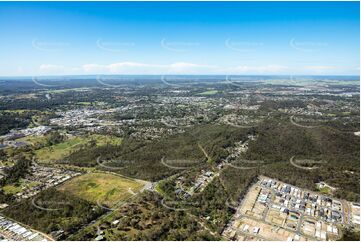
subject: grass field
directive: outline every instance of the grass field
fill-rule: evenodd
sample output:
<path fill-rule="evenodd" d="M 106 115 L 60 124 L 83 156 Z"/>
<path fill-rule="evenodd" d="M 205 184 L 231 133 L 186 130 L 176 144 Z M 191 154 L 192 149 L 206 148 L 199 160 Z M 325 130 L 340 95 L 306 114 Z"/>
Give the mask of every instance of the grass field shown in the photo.
<path fill-rule="evenodd" d="M 9 167 L 14 165 L 16 163 L 14 161 L 4 160 L 0 160 L 0 166 L 4 166 Z"/>
<path fill-rule="evenodd" d="M 81 137 L 77 137 L 75 138 L 69 139 L 64 142 L 37 150 L 35 152 L 37 159 L 41 161 L 57 160 L 61 160 L 63 159 L 72 152 L 80 145 L 85 144 L 87 140 Z"/>
<path fill-rule="evenodd" d="M 209 90 L 198 94 L 199 95 L 213 95 L 219 92 L 216 90 Z"/>
<path fill-rule="evenodd" d="M 45 93 L 63 93 L 71 91 L 80 92 L 88 91 L 89 89 L 90 88 L 81 87 L 79 88 L 68 88 L 64 89 L 50 90 L 45 91 Z"/>
<path fill-rule="evenodd" d="M 59 190 L 79 197 L 94 203 L 100 203 L 111 207 L 120 201 L 124 200 L 132 196 L 133 194 L 138 192 L 144 185 L 142 182 L 135 180 L 125 178 L 115 175 L 103 173 L 89 173 L 84 175 L 77 177 L 63 184 L 62 186 L 58 188 Z"/>
<path fill-rule="evenodd" d="M 324 188 L 316 188 L 316 190 L 317 190 L 321 193 L 327 195 L 332 195 L 332 190 L 331 189 L 327 187 L 322 187 Z"/>
<path fill-rule="evenodd" d="M 100 135 L 95 134 L 88 136 L 87 139 L 95 139 L 96 142 L 98 146 L 102 146 L 107 144 L 108 143 L 112 145 L 120 145 L 122 141 L 122 139 L 117 137 L 106 135 Z"/>
<path fill-rule="evenodd" d="M 16 141 L 21 141 L 30 143 L 34 145 L 42 145 L 47 143 L 47 138 L 49 137 L 45 136 L 36 136 L 30 135 L 32 136 L 28 136 L 17 139 Z"/>
<path fill-rule="evenodd" d="M 39 161 L 54 161 L 63 159 L 74 151 L 82 145 L 88 144 L 91 140 L 95 140 L 97 146 L 103 146 L 107 144 L 116 145 L 121 145 L 121 139 L 116 137 L 101 135 L 92 134 L 94 135 L 83 136 L 72 138 L 67 140 L 63 142 L 49 147 L 45 147 L 41 149 L 35 151 L 36 156 Z"/>
<path fill-rule="evenodd" d="M 15 113 L 20 114 L 28 112 L 38 112 L 38 110 L 24 109 L 15 109 L 13 110 L 2 110 L 0 113 Z"/>
<path fill-rule="evenodd" d="M 22 188 L 20 186 L 10 185 L 4 185 L 6 186 L 2 187 L 2 189 L 5 194 L 9 194 L 13 195 L 22 191 Z"/>
<path fill-rule="evenodd" d="M 6 185 L 2 187 L 3 192 L 6 194 L 8 194 L 13 195 L 20 192 L 24 189 L 26 188 L 30 188 L 34 186 L 39 185 L 39 182 L 30 182 L 26 180 L 22 179 L 20 179 L 20 181 L 16 184 Z"/>

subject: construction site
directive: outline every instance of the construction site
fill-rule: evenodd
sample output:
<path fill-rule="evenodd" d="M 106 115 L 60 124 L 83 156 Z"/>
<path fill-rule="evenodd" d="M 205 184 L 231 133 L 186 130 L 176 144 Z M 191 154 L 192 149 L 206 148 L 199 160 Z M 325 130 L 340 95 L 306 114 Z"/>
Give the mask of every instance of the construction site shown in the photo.
<path fill-rule="evenodd" d="M 277 240 L 282 241 L 329 240 L 336 240 L 341 238 L 341 226 L 354 225 L 359 226 L 353 217 L 359 215 L 352 212 L 352 203 L 342 200 L 334 199 L 321 194 L 296 187 L 268 177 L 259 177 L 258 182 L 251 187 L 247 194 L 238 207 L 235 214 L 223 232 L 223 236 L 231 240 Z"/>

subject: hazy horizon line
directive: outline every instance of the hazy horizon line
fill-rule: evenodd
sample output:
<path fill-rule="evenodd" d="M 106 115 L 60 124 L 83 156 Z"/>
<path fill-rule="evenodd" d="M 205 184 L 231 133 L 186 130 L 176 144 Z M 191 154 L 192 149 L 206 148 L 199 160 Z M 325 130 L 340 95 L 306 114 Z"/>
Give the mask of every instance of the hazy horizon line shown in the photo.
<path fill-rule="evenodd" d="M 351 74 L 339 74 L 335 75 L 331 74 L 80 74 L 76 75 L 37 75 L 11 76 L 1 76 L 0 74 L 0 78 L 24 78 L 45 77 L 49 78 L 56 77 L 86 77 L 109 76 L 130 76 L 151 77 L 174 76 L 202 76 L 206 77 L 229 76 L 250 76 L 254 77 L 261 76 L 270 76 L 274 77 L 281 76 L 281 77 L 286 76 L 290 77 L 288 76 L 317 77 L 359 77 L 360 79 L 360 73 L 359 75 Z"/>

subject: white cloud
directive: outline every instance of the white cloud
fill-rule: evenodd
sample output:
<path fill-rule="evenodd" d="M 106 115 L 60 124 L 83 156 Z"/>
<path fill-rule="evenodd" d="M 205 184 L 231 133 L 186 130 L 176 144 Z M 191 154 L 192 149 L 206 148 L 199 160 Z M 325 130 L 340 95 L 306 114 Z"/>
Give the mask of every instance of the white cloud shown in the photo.
<path fill-rule="evenodd" d="M 309 66 L 305 67 L 306 70 L 311 71 L 314 73 L 318 73 L 316 74 L 323 73 L 333 71 L 339 69 L 338 67 L 332 66 Z"/>
<path fill-rule="evenodd" d="M 40 64 L 39 70 L 41 74 L 55 74 L 61 72 L 65 71 L 64 70 L 64 66 L 59 65 L 47 64 L 42 64 L 41 66 Z"/>
<path fill-rule="evenodd" d="M 249 74 L 254 75 L 258 75 L 299 74 L 314 75 L 356 73 L 360 70 L 355 67 L 336 66 L 328 65 L 317 65 L 298 67 L 291 67 L 277 64 L 261 65 L 241 65 L 230 67 L 199 64 L 187 62 L 177 62 L 169 64 L 146 63 L 125 61 L 126 62 L 120 62 L 108 64 L 98 64 L 94 63 L 90 64 L 86 64 L 76 67 L 66 67 L 61 65 L 43 64 L 39 67 L 39 75 L 57 75 L 88 74 L 107 74 L 152 75 L 162 75 L 202 74 L 245 75 Z M 17 70 L 20 74 L 21 69 Z"/>
<path fill-rule="evenodd" d="M 308 73 L 319 75 L 342 75 L 346 73 L 347 74 L 358 74 L 359 70 L 359 67 L 341 66 L 321 65 L 316 65 L 312 66 L 308 66 L 304 67 L 304 70 Z"/>
<path fill-rule="evenodd" d="M 190 74 L 201 73 L 206 74 L 214 71 L 217 67 L 215 66 L 206 65 L 202 65 L 190 63 L 182 62 L 177 62 L 179 63 L 174 63 L 170 65 L 169 64 L 168 70 L 169 72 L 179 74 Z"/>
<path fill-rule="evenodd" d="M 17 67 L 16 72 L 17 74 L 21 75 L 25 73 L 25 71 L 23 67 L 22 66 L 18 66 L 20 67 Z"/>
<path fill-rule="evenodd" d="M 115 74 L 136 74 L 137 72 L 143 73 L 141 72 L 149 73 L 162 67 L 163 66 L 157 65 L 149 64 L 133 62 L 123 62 L 119 63 L 114 63 L 106 66 L 106 68 L 110 73 Z"/>
<path fill-rule="evenodd" d="M 94 73 L 103 72 L 107 69 L 106 68 L 104 65 L 92 64 L 86 64 L 82 66 L 82 67 L 84 71 L 84 72 L 89 73 Z"/>
<path fill-rule="evenodd" d="M 212 71 L 213 66 L 195 64 L 193 63 L 179 62 L 166 65 L 154 64 L 150 64 L 134 62 L 120 62 L 118 63 L 114 63 L 106 65 L 93 64 L 89 64 L 83 65 L 83 69 L 86 73 L 91 74 L 178 74 L 201 73 L 206 73 Z"/>
<path fill-rule="evenodd" d="M 242 74 L 246 73 L 259 74 L 267 74 L 271 73 L 271 74 L 284 72 L 288 70 L 288 67 L 280 65 L 274 65 L 256 66 L 252 66 L 242 65 L 244 66 L 240 66 L 232 67 L 225 70 L 228 72 L 234 74 Z"/>

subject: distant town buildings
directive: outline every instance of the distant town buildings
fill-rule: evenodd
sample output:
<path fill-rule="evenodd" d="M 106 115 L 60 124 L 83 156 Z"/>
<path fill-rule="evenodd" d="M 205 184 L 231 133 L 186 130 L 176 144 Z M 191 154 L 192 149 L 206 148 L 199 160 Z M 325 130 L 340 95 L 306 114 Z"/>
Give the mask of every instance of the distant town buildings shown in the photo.
<path fill-rule="evenodd" d="M 23 226 L 5 217 L 1 216 L 0 217 L 0 239 L 3 241 L 47 241 L 47 239 L 38 232 L 33 231 L 33 230 Z"/>

